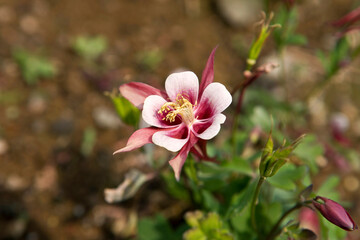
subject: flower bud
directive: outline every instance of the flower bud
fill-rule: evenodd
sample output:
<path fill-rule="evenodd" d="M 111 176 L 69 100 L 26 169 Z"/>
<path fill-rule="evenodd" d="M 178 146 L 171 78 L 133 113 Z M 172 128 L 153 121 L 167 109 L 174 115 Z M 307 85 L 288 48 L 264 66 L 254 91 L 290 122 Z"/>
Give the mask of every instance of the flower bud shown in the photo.
<path fill-rule="evenodd" d="M 313 204 L 316 208 L 327 220 L 341 228 L 347 231 L 352 231 L 358 228 L 351 217 L 348 213 L 341 205 L 336 202 L 329 199 L 322 197 L 318 196 L 313 199 Z M 318 202 L 320 198 L 321 202 Z"/>

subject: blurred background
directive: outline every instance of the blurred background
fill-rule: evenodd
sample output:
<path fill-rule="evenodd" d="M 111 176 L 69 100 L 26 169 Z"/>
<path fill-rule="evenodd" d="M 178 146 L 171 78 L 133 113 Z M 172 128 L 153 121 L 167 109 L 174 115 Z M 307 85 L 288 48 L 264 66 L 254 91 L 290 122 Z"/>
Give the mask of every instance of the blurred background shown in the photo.
<path fill-rule="evenodd" d="M 116 91 L 121 84 L 132 81 L 141 81 L 163 89 L 165 78 L 172 72 L 179 69 L 190 69 L 200 76 L 211 50 L 218 45 L 215 60 L 215 81 L 225 84 L 230 90 L 242 81 L 249 47 L 256 34 L 254 23 L 260 20 L 260 11 L 275 12 L 275 18 L 286 1 L 210 0 L 61 0 L 0 0 L 0 239 L 127 239 L 136 233 L 136 219 L 160 212 L 177 223 L 186 207 L 168 196 L 161 181 L 155 179 L 149 183 L 132 199 L 119 204 L 107 204 L 104 199 L 103 189 L 120 185 L 126 172 L 135 167 L 147 171 L 149 167 L 143 154 L 139 151 L 112 156 L 113 151 L 123 146 L 134 129 L 121 122 L 109 97 L 104 92 Z M 295 31 L 306 38 L 304 42 L 287 46 L 279 55 L 277 41 L 270 37 L 260 58 L 260 62 L 273 62 L 281 65 L 276 71 L 261 78 L 251 87 L 270 93 L 278 100 L 303 104 L 309 109 L 306 115 L 306 121 L 298 131 L 315 133 L 321 141 L 343 143 L 356 156 L 360 141 L 360 76 L 359 60 L 345 62 L 343 67 L 332 76 L 330 81 L 312 96 L 314 100 L 307 99 L 312 89 L 316 89 L 326 73 L 318 56 L 319 51 L 328 52 L 333 49 L 338 29 L 330 24 L 360 5 L 359 1 L 352 0 L 314 1 L 307 0 L 301 1 L 294 0 L 297 11 Z M 360 213 L 359 172 L 359 161 L 355 156 L 349 166 L 348 156 L 324 144 L 325 157 L 315 160 L 321 171 L 314 181 L 315 185 L 333 173 L 340 176 L 338 189 L 343 199 L 355 205 L 352 211 L 355 221 L 359 223 Z M 155 153 L 168 159 L 168 153 L 155 147 Z M 351 38 L 359 44 L 359 36 L 355 34 Z M 355 232 L 352 239 L 357 239 Z"/>

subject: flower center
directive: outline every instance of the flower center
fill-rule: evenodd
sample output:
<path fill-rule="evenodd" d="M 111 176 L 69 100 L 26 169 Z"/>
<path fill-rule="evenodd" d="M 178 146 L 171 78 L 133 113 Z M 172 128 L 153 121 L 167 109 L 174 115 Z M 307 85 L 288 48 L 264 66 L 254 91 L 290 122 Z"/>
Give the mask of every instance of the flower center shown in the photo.
<path fill-rule="evenodd" d="M 184 123 L 187 125 L 191 125 L 193 122 L 195 118 L 193 113 L 193 109 L 194 105 L 193 105 L 185 98 L 180 94 L 178 94 L 175 102 L 168 102 L 163 105 L 158 112 L 159 114 L 166 113 L 165 117 L 162 119 L 170 122 L 174 122 L 177 116 L 179 115 Z"/>

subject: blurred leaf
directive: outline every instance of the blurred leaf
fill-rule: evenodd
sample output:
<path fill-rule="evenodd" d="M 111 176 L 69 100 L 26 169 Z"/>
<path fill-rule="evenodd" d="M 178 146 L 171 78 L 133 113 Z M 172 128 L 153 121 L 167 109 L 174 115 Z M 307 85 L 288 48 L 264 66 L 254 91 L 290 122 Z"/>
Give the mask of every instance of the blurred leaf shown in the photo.
<path fill-rule="evenodd" d="M 90 127 L 88 127 L 87 129 L 86 127 L 84 134 L 83 133 L 83 138 L 81 146 L 81 153 L 85 156 L 89 156 L 91 153 L 95 144 L 96 140 L 96 131 L 94 128 Z"/>
<path fill-rule="evenodd" d="M 138 226 L 138 240 L 167 240 L 171 239 L 176 240 L 180 240 L 181 238 L 181 234 L 174 232 L 170 225 L 164 217 L 160 215 L 155 216 L 157 217 L 151 218 L 144 218 L 139 221 Z"/>
<path fill-rule="evenodd" d="M 206 215 L 201 212 L 197 211 L 192 213 L 187 213 L 185 217 L 188 223 L 192 228 L 184 233 L 184 240 L 198 240 L 202 239 L 207 240 L 234 240 L 228 229 L 224 225 L 219 215 L 213 212 L 211 212 Z"/>
<path fill-rule="evenodd" d="M 284 46 L 289 45 L 303 45 L 307 43 L 307 40 L 305 36 L 296 33 L 296 31 L 298 23 L 298 17 L 297 10 L 298 9 L 294 8 L 289 9 L 282 5 L 276 13 L 274 22 L 278 23 L 283 27 L 274 31 L 274 36 L 275 42 L 278 48 L 278 49 L 282 49 Z"/>
<path fill-rule="evenodd" d="M 204 213 L 202 211 L 196 210 L 198 211 L 188 212 L 185 215 L 185 220 L 190 227 L 199 227 L 200 225 L 199 221 L 204 217 Z"/>
<path fill-rule="evenodd" d="M 270 131 L 272 126 L 270 114 L 263 108 L 261 107 L 255 107 L 251 116 L 251 120 L 254 125 L 255 126 L 259 126 L 265 131 Z"/>
<path fill-rule="evenodd" d="M 164 181 L 162 181 L 166 184 L 166 188 L 169 194 L 178 199 L 185 201 L 190 201 L 191 198 L 188 190 L 185 188 L 183 183 L 180 182 L 182 181 L 181 179 L 179 183 L 174 177 L 174 175 L 172 172 L 166 171 L 168 172 L 164 172 L 161 176 L 163 177 Z"/>
<path fill-rule="evenodd" d="M 203 199 L 203 203 L 206 209 L 208 209 L 210 211 L 219 212 L 220 208 L 220 204 L 217 200 L 209 191 L 205 190 L 201 190 L 202 197 Z"/>
<path fill-rule="evenodd" d="M 163 54 L 161 50 L 157 48 L 154 48 L 154 49 L 142 51 L 137 54 L 137 60 L 140 65 L 141 66 L 148 70 L 152 70 L 151 71 L 155 70 L 158 66 L 163 60 Z"/>
<path fill-rule="evenodd" d="M 77 54 L 82 57 L 89 60 L 93 60 L 99 57 L 107 48 L 107 42 L 104 36 L 96 36 L 92 37 L 86 36 L 79 36 L 77 37 L 76 37 L 72 44 L 72 47 Z"/>
<path fill-rule="evenodd" d="M 132 126 L 137 127 L 140 120 L 140 110 L 138 109 L 131 103 L 125 98 L 115 94 L 116 93 L 111 93 L 107 95 L 111 98 L 111 99 L 115 107 L 117 113 L 121 120 L 125 123 Z"/>
<path fill-rule="evenodd" d="M 299 195 L 299 200 L 303 202 L 307 200 L 313 192 L 313 186 L 312 184 L 310 185 L 301 191 Z"/>
<path fill-rule="evenodd" d="M 315 240 L 317 239 L 317 235 L 315 233 L 308 229 L 301 229 L 301 232 L 299 234 L 299 240 Z"/>
<path fill-rule="evenodd" d="M 104 190 L 105 196 L 105 200 L 109 203 L 120 202 L 128 199 L 134 196 L 142 185 L 147 181 L 152 178 L 152 175 L 147 174 L 147 175 L 135 169 L 133 169 L 126 173 L 124 181 L 115 189 L 106 189 Z"/>
<path fill-rule="evenodd" d="M 306 45 L 307 43 L 307 38 L 305 36 L 298 34 L 295 34 L 291 35 L 287 38 L 286 43 L 288 45 Z"/>
<path fill-rule="evenodd" d="M 195 229 L 191 229 L 187 231 L 186 232 L 184 236 L 184 239 L 189 240 L 206 240 L 208 239 L 206 235 L 204 235 L 204 233 L 200 230 L 202 229 L 196 228 Z"/>
<path fill-rule="evenodd" d="M 222 166 L 225 171 L 235 172 L 244 174 L 248 175 L 252 175 L 253 174 L 253 170 L 251 167 L 250 163 L 244 159 L 238 156 L 235 156 L 232 161 L 226 161 Z"/>
<path fill-rule="evenodd" d="M 257 182 L 258 181 L 254 180 L 249 184 L 248 184 L 246 188 L 239 194 L 234 195 L 232 201 L 231 205 L 226 215 L 228 216 L 235 213 L 238 214 L 248 205 L 253 196 L 254 195 L 257 183 Z"/>
<path fill-rule="evenodd" d="M 40 78 L 50 78 L 56 75 L 57 71 L 54 65 L 47 59 L 43 57 L 37 56 L 25 50 L 21 49 L 15 49 L 13 52 L 13 57 L 19 66 L 23 77 L 27 84 L 36 84 Z"/>
<path fill-rule="evenodd" d="M 323 147 L 322 146 L 317 140 L 315 135 L 310 134 L 305 137 L 300 145 L 294 150 L 294 154 L 298 156 L 298 157 L 306 162 L 309 166 L 312 173 L 317 173 L 318 169 L 318 168 L 315 161 L 318 157 L 323 155 L 324 151 Z"/>
<path fill-rule="evenodd" d="M 293 165 L 289 164 L 283 167 L 279 170 L 277 174 L 270 178 L 267 178 L 267 181 L 274 186 L 285 190 L 295 190 L 296 186 L 295 182 L 303 178 L 307 172 L 307 170 L 306 166 L 301 166 L 297 167 Z"/>
<path fill-rule="evenodd" d="M 330 176 L 322 183 L 320 188 L 316 191 L 316 195 L 323 196 L 330 199 L 334 201 L 339 201 L 339 194 L 337 190 L 336 189 L 340 182 L 340 180 L 339 176 L 333 175 L 331 176 Z"/>

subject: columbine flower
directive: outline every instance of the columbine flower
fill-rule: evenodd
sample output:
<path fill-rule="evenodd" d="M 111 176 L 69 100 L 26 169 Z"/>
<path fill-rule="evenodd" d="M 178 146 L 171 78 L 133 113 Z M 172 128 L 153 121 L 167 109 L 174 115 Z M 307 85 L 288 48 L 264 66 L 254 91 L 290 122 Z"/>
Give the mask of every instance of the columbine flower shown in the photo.
<path fill-rule="evenodd" d="M 202 158 L 206 157 L 204 150 L 203 140 L 208 140 L 216 136 L 220 130 L 220 125 L 225 122 L 226 117 L 221 113 L 230 105 L 232 98 L 225 86 L 219 83 L 213 83 L 214 74 L 213 69 L 214 49 L 209 58 L 203 73 L 200 85 L 197 76 L 191 71 L 170 74 L 165 82 L 165 91 L 161 91 L 146 84 L 134 82 L 120 86 L 120 90 L 121 94 L 136 106 L 143 109 L 142 114 L 143 120 L 152 127 L 140 129 L 133 133 L 129 139 L 126 146 L 114 153 L 125 152 L 138 148 L 148 143 L 153 143 L 166 149 L 173 152 L 180 152 L 173 158 L 169 162 L 175 173 L 176 180 L 179 180 L 182 167 L 190 151 Z"/>
<path fill-rule="evenodd" d="M 358 228 L 357 226 L 351 217 L 347 212 L 341 205 L 336 202 L 326 198 L 319 196 L 317 196 L 317 197 L 313 199 L 313 204 L 317 209 L 327 220 L 341 228 L 348 231 L 352 231 Z M 321 202 L 318 202 L 320 198 Z"/>

